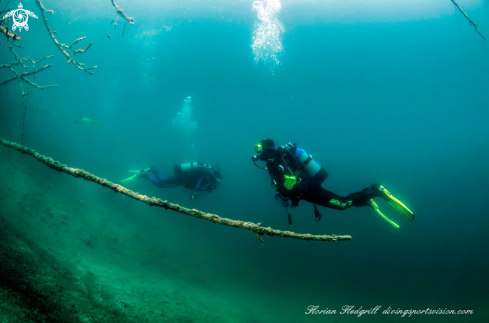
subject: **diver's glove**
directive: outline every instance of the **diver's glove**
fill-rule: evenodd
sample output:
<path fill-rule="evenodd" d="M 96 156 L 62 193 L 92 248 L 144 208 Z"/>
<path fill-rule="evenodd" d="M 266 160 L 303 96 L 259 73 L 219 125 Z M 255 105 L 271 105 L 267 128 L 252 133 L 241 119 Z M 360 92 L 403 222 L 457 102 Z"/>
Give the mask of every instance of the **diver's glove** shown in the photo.
<path fill-rule="evenodd" d="M 278 192 L 275 196 L 275 199 L 279 202 L 282 207 L 288 207 L 289 205 L 289 204 L 288 200 L 284 200 Z"/>

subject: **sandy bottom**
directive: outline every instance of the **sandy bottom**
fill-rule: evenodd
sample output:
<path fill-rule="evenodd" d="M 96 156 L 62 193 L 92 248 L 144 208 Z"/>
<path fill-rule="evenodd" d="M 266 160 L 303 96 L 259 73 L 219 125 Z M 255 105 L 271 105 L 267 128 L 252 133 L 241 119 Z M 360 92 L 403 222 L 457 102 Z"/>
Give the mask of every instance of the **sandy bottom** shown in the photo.
<path fill-rule="evenodd" d="M 86 181 L 55 172 L 31 158 L 0 146 L 0 323 L 23 322 L 283 322 L 417 322 L 482 322 L 489 316 L 489 311 L 478 311 L 476 316 L 428 316 L 407 318 L 385 315 L 365 315 L 360 318 L 355 315 L 305 315 L 306 308 L 312 304 L 338 309 L 345 305 L 406 304 L 409 308 L 442 307 L 455 297 L 448 292 L 444 299 L 437 289 L 421 289 L 417 286 L 393 284 L 396 280 L 365 273 L 367 267 L 355 268 L 341 266 L 342 261 L 328 263 L 326 258 L 336 249 L 347 257 L 355 251 L 347 244 L 324 245 L 268 238 L 264 249 L 250 233 L 209 223 L 171 212 L 153 208 Z M 458 307 L 481 309 L 486 307 L 483 297 L 479 302 Z"/>
<path fill-rule="evenodd" d="M 95 185 L 57 173 L 27 157 L 2 149 L 0 163 L 0 219 L 1 223 L 0 246 L 0 322 L 178 322 L 265 322 L 263 315 L 253 312 L 240 297 L 232 298 L 222 290 L 230 287 L 207 284 L 204 277 L 194 274 L 199 268 L 192 268 L 191 260 L 179 259 L 178 252 L 172 252 L 170 246 L 154 247 L 155 237 L 148 238 L 142 232 L 141 223 L 126 220 L 135 216 L 143 217 L 153 209 L 99 188 Z"/>

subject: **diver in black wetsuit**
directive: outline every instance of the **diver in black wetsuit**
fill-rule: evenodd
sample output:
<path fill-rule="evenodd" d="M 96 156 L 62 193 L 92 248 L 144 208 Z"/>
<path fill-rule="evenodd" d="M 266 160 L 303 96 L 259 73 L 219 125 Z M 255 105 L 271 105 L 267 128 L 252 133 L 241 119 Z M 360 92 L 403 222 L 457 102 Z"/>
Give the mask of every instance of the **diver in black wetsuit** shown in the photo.
<path fill-rule="evenodd" d="M 195 199 L 206 192 L 210 193 L 218 187 L 219 183 L 222 178 L 222 174 L 218 167 L 211 167 L 210 165 L 199 162 L 187 163 L 174 165 L 175 172 L 174 176 L 166 179 L 153 167 L 141 170 L 131 177 L 121 182 L 125 182 L 132 181 L 137 178 L 145 178 L 158 187 L 161 188 L 173 187 L 182 185 L 192 191 L 190 198 Z M 194 194 L 194 191 L 199 192 L 198 195 Z"/>
<path fill-rule="evenodd" d="M 371 207 L 380 215 L 395 227 L 400 227 L 382 214 L 374 200 L 375 197 L 382 197 L 397 211 L 410 220 L 414 220 L 414 214 L 401 202 L 389 193 L 382 185 L 374 184 L 358 192 L 343 197 L 325 189 L 321 185 L 328 178 L 328 173 L 309 155 L 302 148 L 298 148 L 295 144 L 288 144 L 277 148 L 272 139 L 265 139 L 255 146 L 256 155 L 251 157 L 255 165 L 258 160 L 266 162 L 266 168 L 271 176 L 272 184 L 276 189 L 275 199 L 284 207 L 292 206 L 297 207 L 301 199 L 314 204 L 316 218 L 319 222 L 321 217 L 316 207 L 318 205 L 339 210 L 344 210 L 352 206 L 359 207 L 367 206 Z"/>

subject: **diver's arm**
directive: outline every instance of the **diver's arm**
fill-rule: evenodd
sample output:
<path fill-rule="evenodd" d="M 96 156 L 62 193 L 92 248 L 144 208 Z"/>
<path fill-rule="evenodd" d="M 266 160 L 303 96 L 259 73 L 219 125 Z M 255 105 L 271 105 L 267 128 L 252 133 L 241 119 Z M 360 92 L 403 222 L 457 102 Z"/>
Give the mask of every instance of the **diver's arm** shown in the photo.
<path fill-rule="evenodd" d="M 203 176 L 201 176 L 195 188 L 195 191 L 206 191 L 210 193 L 212 190 L 212 185 L 211 181 Z"/>
<path fill-rule="evenodd" d="M 205 186 L 201 186 L 201 184 L 203 180 L 203 175 L 198 181 L 194 190 L 197 191 L 203 191 L 207 188 Z"/>

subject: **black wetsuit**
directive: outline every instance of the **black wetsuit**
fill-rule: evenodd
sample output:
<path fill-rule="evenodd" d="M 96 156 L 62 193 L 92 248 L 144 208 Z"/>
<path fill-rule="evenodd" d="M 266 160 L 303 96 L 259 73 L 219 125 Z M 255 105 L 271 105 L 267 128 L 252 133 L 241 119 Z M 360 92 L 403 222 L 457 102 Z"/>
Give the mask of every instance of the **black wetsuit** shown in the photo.
<path fill-rule="evenodd" d="M 339 210 L 344 210 L 353 206 L 359 207 L 368 205 L 369 200 L 380 195 L 378 189 L 371 187 L 366 188 L 359 192 L 353 193 L 345 197 L 336 194 L 325 189 L 321 186 L 328 176 L 328 173 L 322 167 L 315 175 L 311 177 L 300 160 L 296 157 L 295 152 L 296 147 L 291 147 L 283 146 L 268 154 L 266 164 L 267 168 L 272 179 L 272 186 L 275 186 L 281 198 L 285 201 L 290 199 L 292 208 L 298 206 L 300 200 L 304 200 L 322 206 Z M 284 175 L 291 175 L 291 173 L 297 177 L 297 183 L 290 190 L 285 187 Z"/>
<path fill-rule="evenodd" d="M 176 174 L 172 177 L 166 179 L 160 174 L 156 170 L 152 169 L 145 177 L 156 186 L 162 188 L 174 187 L 182 185 L 191 190 L 212 192 L 212 190 L 216 189 L 219 183 L 218 177 L 213 169 L 207 165 L 200 162 L 195 162 L 191 163 L 174 165 L 175 171 Z M 183 167 L 185 165 L 191 165 L 187 168 Z"/>

